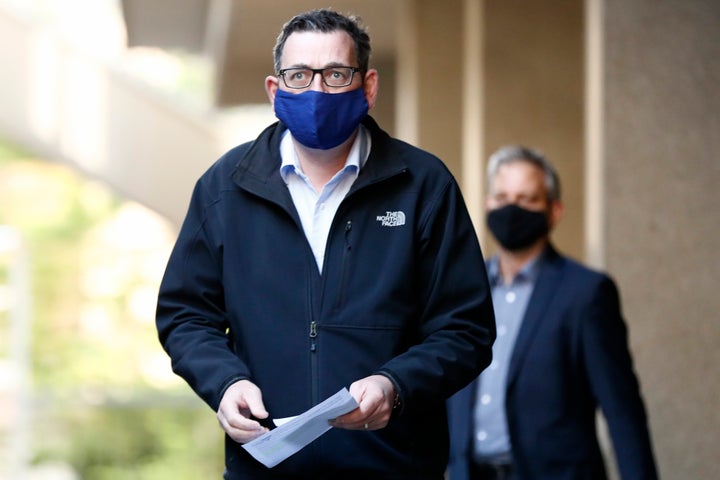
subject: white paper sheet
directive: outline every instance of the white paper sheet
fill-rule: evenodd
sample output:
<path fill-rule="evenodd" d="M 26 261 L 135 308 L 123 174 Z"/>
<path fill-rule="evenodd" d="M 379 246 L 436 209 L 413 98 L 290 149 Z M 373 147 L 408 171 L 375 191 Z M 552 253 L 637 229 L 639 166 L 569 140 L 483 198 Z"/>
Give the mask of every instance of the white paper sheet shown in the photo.
<path fill-rule="evenodd" d="M 330 429 L 328 421 L 356 409 L 358 405 L 347 389 L 343 388 L 334 395 L 312 408 L 250 442 L 243 445 L 244 449 L 268 468 L 272 468 L 307 445 Z"/>

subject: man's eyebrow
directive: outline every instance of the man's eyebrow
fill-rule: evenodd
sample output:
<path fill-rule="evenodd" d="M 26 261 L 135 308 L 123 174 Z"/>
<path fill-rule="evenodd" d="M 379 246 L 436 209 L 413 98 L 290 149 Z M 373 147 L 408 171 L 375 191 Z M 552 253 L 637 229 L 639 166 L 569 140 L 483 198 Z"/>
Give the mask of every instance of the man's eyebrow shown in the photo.
<path fill-rule="evenodd" d="M 350 67 L 352 66 L 342 62 L 330 62 L 319 68 L 323 69 L 325 68 L 342 67 Z M 282 69 L 285 70 L 293 68 L 314 69 L 307 64 L 303 63 L 298 63 Z"/>
<path fill-rule="evenodd" d="M 282 70 L 292 69 L 296 69 L 300 68 L 301 69 L 306 69 L 311 68 L 306 64 L 293 64 L 289 66 L 281 69 Z"/>

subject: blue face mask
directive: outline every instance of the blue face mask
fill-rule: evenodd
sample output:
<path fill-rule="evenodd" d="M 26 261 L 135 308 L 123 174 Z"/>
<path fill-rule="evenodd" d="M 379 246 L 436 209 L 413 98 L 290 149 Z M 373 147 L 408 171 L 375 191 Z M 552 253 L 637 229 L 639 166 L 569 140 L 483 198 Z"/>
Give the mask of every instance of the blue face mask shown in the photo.
<path fill-rule="evenodd" d="M 327 150 L 339 145 L 348 139 L 367 115 L 369 107 L 362 87 L 351 91 L 334 94 L 311 90 L 297 94 L 278 89 L 275 96 L 274 105 L 275 114 L 288 128 L 295 139 L 308 148 Z"/>

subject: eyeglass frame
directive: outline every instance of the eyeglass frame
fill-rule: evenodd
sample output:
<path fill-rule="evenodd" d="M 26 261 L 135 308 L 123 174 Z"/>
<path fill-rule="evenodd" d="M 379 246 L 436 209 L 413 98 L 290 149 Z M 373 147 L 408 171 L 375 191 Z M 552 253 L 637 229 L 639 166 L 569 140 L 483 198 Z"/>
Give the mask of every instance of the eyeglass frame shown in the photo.
<path fill-rule="evenodd" d="M 362 72 L 362 68 L 342 65 L 333 66 L 316 69 L 305 67 L 293 67 L 281 69 L 277 72 L 277 76 L 282 78 L 286 87 L 292 89 L 301 89 L 308 88 L 312 83 L 316 74 L 320 74 L 322 82 L 327 86 L 331 88 L 342 88 L 351 85 L 354 79 L 354 73 Z M 351 72 L 349 82 L 343 85 L 329 85 L 323 74 L 323 72 L 327 70 L 337 69 L 339 68 L 345 68 L 350 69 Z M 307 85 L 301 87 L 288 85 L 285 75 L 285 73 L 292 70 L 302 70 L 311 71 L 312 75 Z"/>

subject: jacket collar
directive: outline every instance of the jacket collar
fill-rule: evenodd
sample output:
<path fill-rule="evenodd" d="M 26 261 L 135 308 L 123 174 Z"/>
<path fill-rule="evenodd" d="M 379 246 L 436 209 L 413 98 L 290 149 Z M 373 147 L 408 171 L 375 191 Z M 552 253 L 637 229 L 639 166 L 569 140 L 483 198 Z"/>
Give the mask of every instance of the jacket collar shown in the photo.
<path fill-rule="evenodd" d="M 278 121 L 266 128 L 249 147 L 238 161 L 231 175 L 234 182 L 243 189 L 260 196 L 284 205 L 292 201 L 280 175 L 281 158 L 280 153 L 280 144 L 283 132 L 288 128 L 282 123 Z M 382 180 L 407 170 L 407 163 L 404 154 L 407 150 L 402 148 L 384 131 L 380 128 L 372 117 L 368 116 L 361 122 L 369 130 L 372 140 L 370 154 L 350 192 L 351 193 L 365 186 Z"/>

